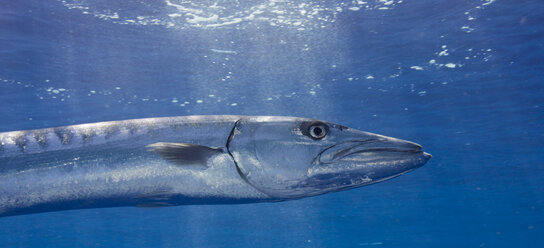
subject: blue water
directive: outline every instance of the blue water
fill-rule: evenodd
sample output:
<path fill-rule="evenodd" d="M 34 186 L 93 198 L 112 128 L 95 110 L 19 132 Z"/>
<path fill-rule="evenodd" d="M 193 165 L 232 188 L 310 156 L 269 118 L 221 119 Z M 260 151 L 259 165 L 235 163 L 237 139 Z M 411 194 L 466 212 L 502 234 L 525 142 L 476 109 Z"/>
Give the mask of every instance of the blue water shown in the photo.
<path fill-rule="evenodd" d="M 544 247 L 544 2 L 499 0 L 427 1 L 267 1 L 187 1 L 163 0 L 159 1 L 29 0 L 20 1 L 0 0 L 0 132 L 120 119 L 201 114 L 282 115 L 310 117 L 341 123 L 354 128 L 418 142 L 434 157 L 424 167 L 393 180 L 357 189 L 288 202 L 239 205 L 187 206 L 151 209 L 123 208 L 77 210 L 0 218 L 0 247 L 423 247 Z"/>

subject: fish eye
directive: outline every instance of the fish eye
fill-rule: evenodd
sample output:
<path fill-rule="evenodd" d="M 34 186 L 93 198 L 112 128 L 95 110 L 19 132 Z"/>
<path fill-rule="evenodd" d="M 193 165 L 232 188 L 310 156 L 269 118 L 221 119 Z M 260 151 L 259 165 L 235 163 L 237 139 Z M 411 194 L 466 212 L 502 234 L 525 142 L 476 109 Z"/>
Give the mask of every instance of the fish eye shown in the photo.
<path fill-rule="evenodd" d="M 301 123 L 300 130 L 302 134 L 313 139 L 314 140 L 319 140 L 323 138 L 327 135 L 329 131 L 329 126 L 324 123 L 320 121 L 306 121 Z"/>
<path fill-rule="evenodd" d="M 327 132 L 327 129 L 325 125 L 323 124 L 318 124 L 310 126 L 308 131 L 311 137 L 315 139 L 321 139 L 326 136 Z"/>

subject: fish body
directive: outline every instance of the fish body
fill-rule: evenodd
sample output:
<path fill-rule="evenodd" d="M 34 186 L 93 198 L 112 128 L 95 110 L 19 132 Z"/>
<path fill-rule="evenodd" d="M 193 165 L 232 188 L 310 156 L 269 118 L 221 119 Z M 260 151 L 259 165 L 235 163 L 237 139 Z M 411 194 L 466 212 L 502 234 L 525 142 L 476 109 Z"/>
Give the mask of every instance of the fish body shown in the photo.
<path fill-rule="evenodd" d="M 384 180 L 399 175 L 423 165 L 431 157 L 421 151 L 421 147 L 413 143 L 355 130 L 339 125 L 306 118 L 258 116 L 183 116 L 104 122 L 61 127 L 0 133 L 0 216 L 86 208 L 126 206 L 155 207 L 189 204 L 230 204 L 289 200 L 357 187 Z"/>

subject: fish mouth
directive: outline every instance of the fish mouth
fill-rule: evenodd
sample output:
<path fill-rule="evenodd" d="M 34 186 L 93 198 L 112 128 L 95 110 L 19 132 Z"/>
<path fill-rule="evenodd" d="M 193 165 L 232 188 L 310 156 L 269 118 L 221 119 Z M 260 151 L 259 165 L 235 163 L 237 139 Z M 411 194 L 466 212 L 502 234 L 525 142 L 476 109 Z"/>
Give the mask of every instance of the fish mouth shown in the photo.
<path fill-rule="evenodd" d="M 336 191 L 348 189 L 381 182 L 404 174 L 414 170 L 424 165 L 432 156 L 422 151 L 422 147 L 416 143 L 388 137 L 379 137 L 374 139 L 356 140 L 351 140 L 335 144 L 325 149 L 314 159 L 313 165 L 308 171 L 308 178 L 304 183 L 305 187 L 310 187 L 321 190 L 324 188 L 329 191 Z"/>
<path fill-rule="evenodd" d="M 422 147 L 418 144 L 403 140 L 392 138 L 375 138 L 377 139 L 356 140 L 352 140 L 339 143 L 325 149 L 314 159 L 314 164 L 327 164 L 336 163 L 340 161 L 348 162 L 349 161 L 362 163 L 379 162 L 405 160 L 408 158 L 419 157 L 422 161 L 422 165 L 433 156 L 422 151 Z"/>

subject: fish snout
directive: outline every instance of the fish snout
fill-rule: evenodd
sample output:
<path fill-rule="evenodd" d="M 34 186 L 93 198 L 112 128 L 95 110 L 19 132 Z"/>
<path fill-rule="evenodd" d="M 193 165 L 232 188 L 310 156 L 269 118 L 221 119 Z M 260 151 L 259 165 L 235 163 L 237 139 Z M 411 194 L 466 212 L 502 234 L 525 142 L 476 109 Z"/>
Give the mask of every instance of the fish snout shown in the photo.
<path fill-rule="evenodd" d="M 407 141 L 389 137 L 377 135 L 367 135 L 369 138 L 354 140 L 350 140 L 338 143 L 323 150 L 314 161 L 314 165 L 308 172 L 309 177 L 308 184 L 318 185 L 332 185 L 329 190 L 334 191 L 367 185 L 390 179 L 401 175 L 416 169 L 424 165 L 432 156 L 424 152 L 419 144 Z"/>

